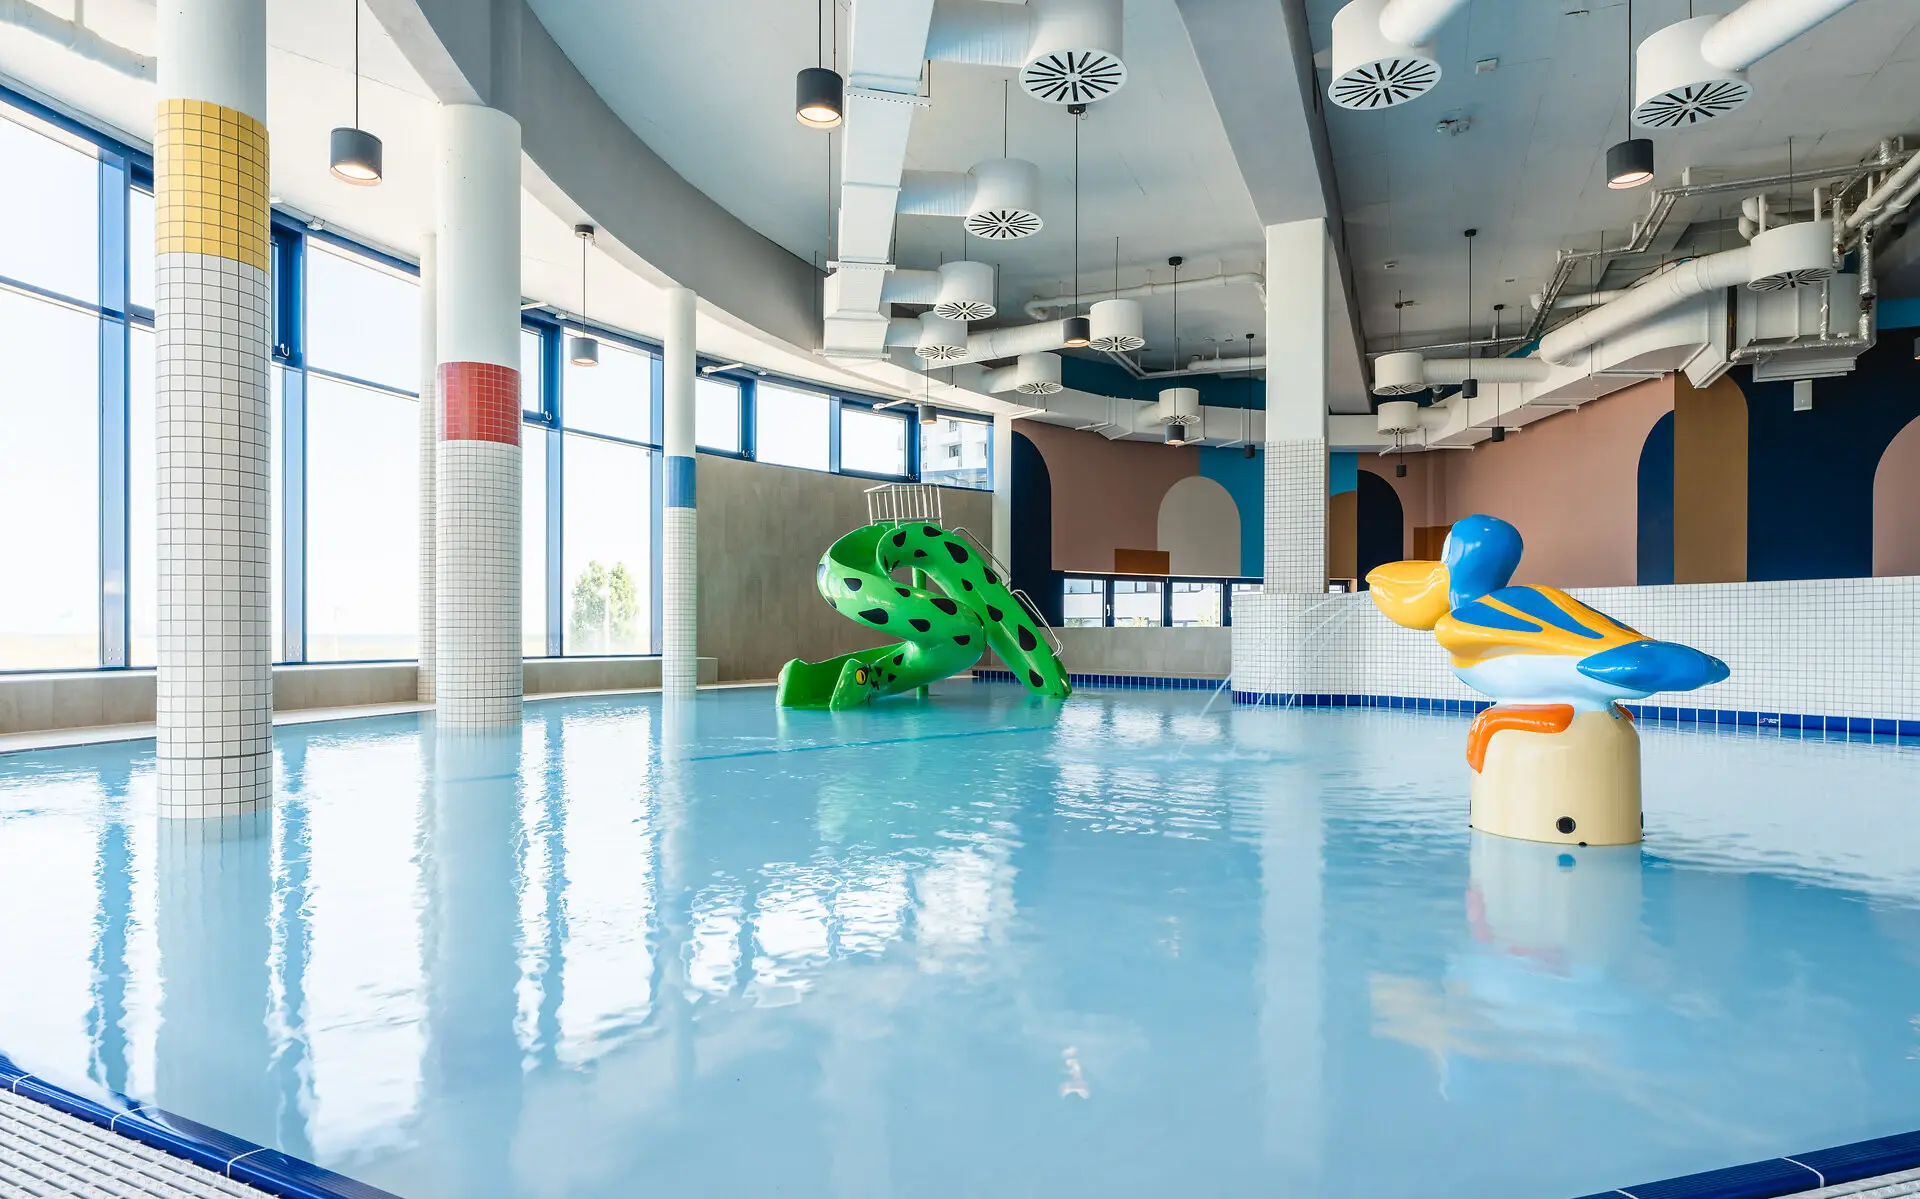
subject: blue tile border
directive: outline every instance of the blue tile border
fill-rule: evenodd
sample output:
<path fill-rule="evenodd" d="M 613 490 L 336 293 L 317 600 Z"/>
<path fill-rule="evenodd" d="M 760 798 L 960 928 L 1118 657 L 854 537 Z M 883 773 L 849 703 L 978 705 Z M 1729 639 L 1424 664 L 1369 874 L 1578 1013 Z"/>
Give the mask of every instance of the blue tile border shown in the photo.
<path fill-rule="evenodd" d="M 143 1105 L 126 1096 L 114 1095 L 118 1107 L 72 1092 L 28 1073 L 0 1054 L 0 1089 L 46 1104 L 69 1115 L 283 1199 L 400 1199 L 390 1193 L 150 1105 Z"/>
<path fill-rule="evenodd" d="M 1641 723 L 1687 725 L 1699 728 L 1735 728 L 1752 729 L 1786 738 L 1825 740 L 1837 734 L 1848 740 L 1894 740 L 1920 742 L 1920 720 L 1897 720 L 1877 717 L 1839 716 L 1682 707 L 1646 704 L 1626 704 L 1627 710 Z M 1353 707 L 1473 715 L 1495 705 L 1489 700 L 1373 695 L 1344 695 L 1240 691 L 1232 691 L 1233 702 L 1240 705 L 1301 708 L 1334 708 Z"/>
<path fill-rule="evenodd" d="M 1068 681 L 1075 688 L 1164 690 L 1217 690 L 1226 682 L 1225 678 L 1198 676 L 1167 676 L 1069 673 Z M 976 669 L 971 673 L 975 682 L 1010 683 L 1019 681 L 1011 671 L 985 669 Z"/>
<path fill-rule="evenodd" d="M 1756 1199 L 1773 1199 L 1920 1168 L 1920 1132 L 1912 1132 L 1826 1149 L 1596 1193 L 1581 1199 Z"/>

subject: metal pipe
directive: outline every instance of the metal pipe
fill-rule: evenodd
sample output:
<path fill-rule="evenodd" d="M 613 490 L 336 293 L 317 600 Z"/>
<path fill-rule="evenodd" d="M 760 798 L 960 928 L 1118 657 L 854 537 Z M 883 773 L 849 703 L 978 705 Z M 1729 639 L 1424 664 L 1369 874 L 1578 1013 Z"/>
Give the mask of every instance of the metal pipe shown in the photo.
<path fill-rule="evenodd" d="M 1850 234 L 1860 231 L 1892 199 L 1905 192 L 1916 180 L 1920 180 L 1920 152 L 1912 155 L 1880 185 L 1868 194 L 1847 218 L 1846 231 Z"/>
<path fill-rule="evenodd" d="M 1728 14 L 1708 29 L 1700 44 L 1700 55 L 1709 63 L 1728 70 L 1744 70 L 1852 4 L 1855 0 L 1748 0 L 1741 7 Z"/>
<path fill-rule="evenodd" d="M 1606 338 L 1631 327 L 1687 299 L 1751 280 L 1750 248 L 1742 247 L 1688 261 L 1630 290 L 1627 296 L 1595 309 L 1547 334 L 1540 342 L 1540 357 L 1556 365 L 1566 365 L 1573 357 Z"/>
<path fill-rule="evenodd" d="M 1195 279 L 1181 279 L 1177 281 L 1151 282 L 1138 286 L 1095 292 L 1081 292 L 1078 298 L 1067 296 L 1036 298 L 1025 303 L 1025 311 L 1033 320 L 1044 320 L 1051 309 L 1073 307 L 1077 302 L 1087 304 L 1114 299 L 1124 299 L 1183 292 L 1224 286 L 1235 283 L 1248 283 L 1255 287 L 1264 303 L 1265 297 L 1264 276 L 1251 272 L 1242 272 Z"/>

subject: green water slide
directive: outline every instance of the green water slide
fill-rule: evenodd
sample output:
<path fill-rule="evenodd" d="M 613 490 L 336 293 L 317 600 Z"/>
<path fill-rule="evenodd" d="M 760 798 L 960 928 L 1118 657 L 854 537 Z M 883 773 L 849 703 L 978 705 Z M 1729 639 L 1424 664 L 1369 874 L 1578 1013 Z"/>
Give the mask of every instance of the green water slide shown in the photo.
<path fill-rule="evenodd" d="M 882 521 L 859 528 L 835 541 L 820 560 L 815 581 L 821 594 L 841 615 L 877 631 L 901 636 L 903 641 L 814 663 L 796 659 L 786 664 L 778 678 L 777 704 L 793 708 L 844 709 L 905 692 L 971 668 L 989 647 L 1035 694 L 1064 698 L 1072 692 L 1063 666 L 1046 639 L 1040 622 L 1013 593 L 976 545 L 930 521 Z M 899 583 L 893 575 L 911 569 L 938 586 L 939 591 Z"/>

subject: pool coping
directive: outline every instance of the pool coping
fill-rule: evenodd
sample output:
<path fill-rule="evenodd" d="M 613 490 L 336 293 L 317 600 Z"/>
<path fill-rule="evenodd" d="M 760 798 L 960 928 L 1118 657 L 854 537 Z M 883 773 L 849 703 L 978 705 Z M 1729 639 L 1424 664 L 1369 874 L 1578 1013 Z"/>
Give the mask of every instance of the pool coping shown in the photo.
<path fill-rule="evenodd" d="M 1889 1176 L 1920 1167 L 1920 1131 L 1881 1137 L 1820 1150 L 1592 1193 L 1579 1199 L 1610 1199 L 1621 1196 L 1631 1199 L 1772 1199 L 1821 1191 L 1825 1188 Z"/>
<path fill-rule="evenodd" d="M 19 1097 L 34 1100 L 78 1119 L 282 1199 L 402 1199 L 396 1195 L 284 1153 L 248 1141 L 124 1095 L 107 1092 L 124 1107 L 117 1108 L 35 1076 L 0 1053 L 0 1087 Z"/>

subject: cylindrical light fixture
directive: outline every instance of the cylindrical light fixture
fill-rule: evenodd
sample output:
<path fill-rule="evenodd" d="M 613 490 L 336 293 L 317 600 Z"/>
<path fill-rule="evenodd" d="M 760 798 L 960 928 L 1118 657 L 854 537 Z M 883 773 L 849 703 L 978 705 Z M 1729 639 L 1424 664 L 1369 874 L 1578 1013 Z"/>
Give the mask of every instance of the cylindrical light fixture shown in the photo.
<path fill-rule="evenodd" d="M 1408 473 L 1408 468 L 1404 462 L 1400 462 L 1395 464 L 1395 478 L 1406 478 Z"/>
<path fill-rule="evenodd" d="M 1490 440 L 1497 443 L 1502 442 L 1506 439 L 1506 428 L 1502 425 L 1496 424 L 1491 429 L 1490 436 Z"/>
<path fill-rule="evenodd" d="M 373 186 L 381 182 L 383 169 L 383 147 L 379 138 L 360 128 L 360 47 L 359 16 L 360 0 L 354 0 L 354 110 L 352 127 L 335 127 L 330 133 L 330 171 L 339 180 L 357 186 Z"/>
<path fill-rule="evenodd" d="M 1476 399 L 1479 393 L 1478 380 L 1474 378 L 1468 377 L 1462 383 L 1459 390 L 1459 395 L 1463 398 L 1469 400 Z"/>
<path fill-rule="evenodd" d="M 1090 319 L 1084 316 L 1072 316 L 1064 320 L 1064 346 L 1071 348 L 1081 348 L 1089 346 L 1091 339 Z"/>
<path fill-rule="evenodd" d="M 844 81 L 841 75 L 826 67 L 803 68 L 796 76 L 796 119 L 803 125 L 813 129 L 830 130 L 842 124 L 844 103 Z"/>
<path fill-rule="evenodd" d="M 924 426 L 934 425 L 938 423 L 939 419 L 937 408 L 932 403 L 918 403 L 917 408 L 918 422 Z"/>
<path fill-rule="evenodd" d="M 1185 424 L 1174 422 L 1165 425 L 1165 444 L 1172 446 L 1185 446 L 1188 442 Z"/>
<path fill-rule="evenodd" d="M 1253 443 L 1249 441 L 1244 448 L 1244 458 L 1250 460 L 1257 459 L 1257 446 Z"/>
<path fill-rule="evenodd" d="M 571 335 L 568 340 L 568 361 L 575 366 L 589 367 L 598 365 L 599 359 L 597 339 L 587 335 Z"/>
<path fill-rule="evenodd" d="M 1653 179 L 1655 171 L 1654 145 L 1650 139 L 1634 138 L 1613 144 L 1607 152 L 1607 186 L 1614 190 L 1625 190 L 1646 184 Z"/>

